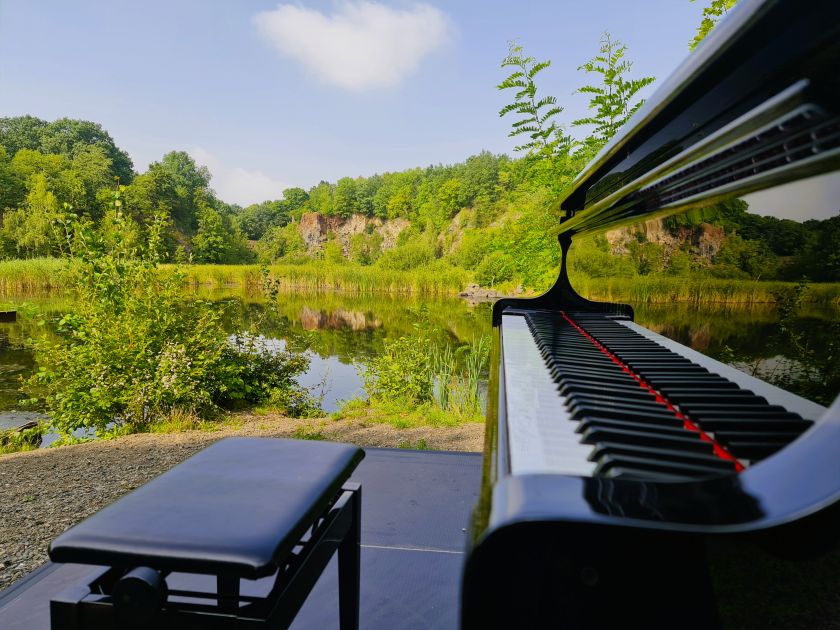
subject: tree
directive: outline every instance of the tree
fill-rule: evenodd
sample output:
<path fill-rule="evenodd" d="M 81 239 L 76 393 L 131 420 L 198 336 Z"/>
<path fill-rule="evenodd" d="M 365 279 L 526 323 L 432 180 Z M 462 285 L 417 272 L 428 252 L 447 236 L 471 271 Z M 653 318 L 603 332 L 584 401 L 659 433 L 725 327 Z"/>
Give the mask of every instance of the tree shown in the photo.
<path fill-rule="evenodd" d="M 589 104 L 592 115 L 572 122 L 573 126 L 589 126 L 593 127 L 588 136 L 583 142 L 584 152 L 589 156 L 593 155 L 612 138 L 615 134 L 643 104 L 643 100 L 633 102 L 636 95 L 640 90 L 654 81 L 653 76 L 627 80 L 624 76 L 632 69 L 632 63 L 624 58 L 627 48 L 620 40 L 612 38 L 609 33 L 604 33 L 601 39 L 600 53 L 577 69 L 602 76 L 600 84 L 583 86 L 576 92 L 592 95 Z"/>
<path fill-rule="evenodd" d="M 712 30 L 715 26 L 722 18 L 737 2 L 737 0 L 712 0 L 709 6 L 703 9 L 703 17 L 695 36 L 689 43 L 689 48 L 692 52 L 700 43 Z M 689 0 L 694 3 L 697 0 Z"/>
<path fill-rule="evenodd" d="M 25 194 L 25 187 L 22 179 L 13 169 L 5 149 L 0 145 L 0 214 L 7 209 L 16 207 L 20 204 Z"/>
<path fill-rule="evenodd" d="M 239 225 L 250 240 L 259 240 L 269 228 L 286 225 L 289 221 L 289 203 L 285 200 L 274 200 L 248 206 L 239 213 Z"/>
<path fill-rule="evenodd" d="M 349 257 L 354 261 L 362 265 L 368 265 L 372 264 L 378 259 L 381 254 L 381 247 L 383 240 L 382 235 L 378 232 L 374 232 L 370 234 L 364 233 L 355 234 L 351 237 L 349 245 Z"/>
<path fill-rule="evenodd" d="M 23 207 L 6 213 L 3 218 L 2 232 L 5 241 L 11 244 L 17 254 L 27 257 L 45 256 L 56 252 L 57 239 L 54 227 L 57 220 L 61 218 L 61 212 L 58 200 L 48 188 L 47 179 L 42 173 L 33 176 L 31 188 L 25 199 Z"/>
<path fill-rule="evenodd" d="M 307 248 L 295 224 L 290 224 L 284 227 L 275 227 L 269 228 L 257 244 L 257 252 L 260 262 L 269 264 L 296 254 L 303 254 Z"/>
<path fill-rule="evenodd" d="M 561 127 L 555 122 L 555 117 L 562 112 L 563 108 L 557 105 L 555 96 L 537 97 L 537 86 L 534 80 L 537 75 L 552 64 L 549 60 L 537 62 L 534 57 L 524 55 L 524 48 L 511 41 L 507 57 L 503 59 L 501 67 L 515 69 L 496 87 L 500 90 L 515 90 L 514 102 L 503 107 L 499 112 L 500 118 L 510 114 L 517 114 L 521 117 L 514 122 L 508 136 L 513 137 L 525 136 L 529 138 L 522 144 L 515 147 L 515 151 L 526 152 L 530 155 L 538 154 L 551 155 L 566 148 L 568 143 Z"/>
<path fill-rule="evenodd" d="M 327 181 L 321 181 L 318 185 L 311 189 L 309 193 L 309 204 L 312 211 L 328 216 L 334 214 L 333 199 L 332 200 L 333 188 Z"/>
<path fill-rule="evenodd" d="M 304 189 L 297 187 L 293 187 L 283 191 L 283 200 L 286 205 L 288 216 L 291 217 L 299 218 L 309 200 L 309 195 Z"/>
<path fill-rule="evenodd" d="M 0 142 L 9 157 L 13 157 L 20 149 L 40 150 L 42 146 L 42 138 L 47 122 L 33 116 L 28 115 L 19 117 L 8 117 L 0 118 Z"/>
<path fill-rule="evenodd" d="M 359 211 L 356 181 L 349 177 L 345 177 L 338 180 L 333 194 L 333 210 L 336 215 L 346 218 Z"/>
<path fill-rule="evenodd" d="M 105 150 L 100 145 L 90 145 L 77 149 L 72 161 L 72 169 L 78 176 L 85 190 L 85 202 L 84 207 L 91 216 L 96 218 L 100 217 L 107 206 L 101 203 L 102 197 L 98 203 L 99 192 L 105 190 L 107 195 L 113 187 L 114 180 L 112 174 L 112 161 Z"/>
<path fill-rule="evenodd" d="M 194 261 L 200 263 L 226 264 L 244 262 L 249 262 L 253 257 L 245 242 L 244 236 L 239 228 L 231 219 L 230 215 L 222 214 L 205 201 L 200 201 L 198 213 L 198 228 L 192 240 L 192 252 Z"/>

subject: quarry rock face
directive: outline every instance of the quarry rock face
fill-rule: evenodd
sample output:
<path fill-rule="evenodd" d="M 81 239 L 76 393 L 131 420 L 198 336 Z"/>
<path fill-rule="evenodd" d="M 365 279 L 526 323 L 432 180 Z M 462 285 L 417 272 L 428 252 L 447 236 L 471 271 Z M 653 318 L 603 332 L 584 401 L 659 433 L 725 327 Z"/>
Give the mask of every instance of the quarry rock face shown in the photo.
<path fill-rule="evenodd" d="M 319 249 L 332 237 L 339 242 L 345 255 L 349 253 L 350 240 L 355 235 L 363 233 L 377 232 L 383 237 L 382 246 L 383 250 L 394 248 L 399 234 L 410 225 L 409 221 L 402 219 L 395 219 L 383 220 L 377 217 L 370 217 L 360 214 L 354 214 L 346 218 L 335 216 L 327 216 L 313 212 L 303 214 L 299 223 L 299 231 L 306 245 L 307 250 L 310 254 Z"/>
<path fill-rule="evenodd" d="M 653 219 L 636 226 L 623 228 L 607 231 L 604 235 L 608 242 L 613 254 L 622 255 L 628 253 L 628 244 L 632 241 L 638 241 L 641 235 L 643 242 L 652 242 L 661 245 L 666 255 L 677 249 L 683 249 L 686 244 L 701 258 L 710 262 L 720 249 L 725 239 L 725 233 L 722 227 L 704 223 L 694 228 L 682 227 L 672 231 L 665 227 L 662 219 Z"/>

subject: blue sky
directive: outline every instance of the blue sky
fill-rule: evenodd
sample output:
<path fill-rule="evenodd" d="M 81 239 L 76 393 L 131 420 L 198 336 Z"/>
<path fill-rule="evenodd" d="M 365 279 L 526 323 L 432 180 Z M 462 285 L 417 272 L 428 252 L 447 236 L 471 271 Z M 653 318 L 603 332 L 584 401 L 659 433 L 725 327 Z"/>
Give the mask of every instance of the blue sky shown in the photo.
<path fill-rule="evenodd" d="M 688 54 L 687 44 L 699 22 L 703 3 L 684 0 L 550 0 L 531 2 L 460 0 L 419 3 L 396 0 L 376 2 L 303 0 L 295 3 L 195 0 L 130 2 L 117 0 L 87 2 L 0 0 L 0 116 L 31 114 L 50 120 L 64 116 L 99 121 L 131 156 L 140 172 L 170 149 L 187 150 L 214 173 L 213 185 L 223 200 L 244 204 L 279 195 L 282 188 L 431 164 L 457 162 L 482 150 L 512 153 L 513 142 L 507 136 L 509 122 L 496 114 L 507 98 L 494 87 L 504 75 L 498 66 L 510 39 L 517 39 L 537 59 L 550 58 L 554 65 L 544 73 L 541 87 L 566 106 L 566 121 L 582 115 L 587 99 L 573 93 L 586 79 L 575 69 L 597 51 L 599 36 L 606 30 L 627 43 L 636 74 L 665 78 Z M 761 210 L 773 212 L 773 197 L 765 196 Z"/>

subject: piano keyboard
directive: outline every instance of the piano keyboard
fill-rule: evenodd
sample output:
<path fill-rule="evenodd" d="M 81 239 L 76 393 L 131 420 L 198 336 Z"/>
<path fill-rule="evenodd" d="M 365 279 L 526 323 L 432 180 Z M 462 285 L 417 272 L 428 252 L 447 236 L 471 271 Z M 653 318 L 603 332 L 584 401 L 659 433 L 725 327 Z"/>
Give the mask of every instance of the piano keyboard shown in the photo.
<path fill-rule="evenodd" d="M 738 472 L 784 447 L 812 425 L 801 413 L 817 415 L 821 408 L 705 357 L 703 366 L 689 350 L 672 342 L 666 347 L 657 336 L 634 324 L 597 314 L 532 311 L 519 315 L 503 315 L 502 345 L 506 387 L 506 410 L 511 472 L 515 474 L 539 473 L 677 480 Z M 746 386 L 753 382 L 762 386 L 761 396 Z M 778 391 L 784 398 L 784 405 L 774 398 Z"/>

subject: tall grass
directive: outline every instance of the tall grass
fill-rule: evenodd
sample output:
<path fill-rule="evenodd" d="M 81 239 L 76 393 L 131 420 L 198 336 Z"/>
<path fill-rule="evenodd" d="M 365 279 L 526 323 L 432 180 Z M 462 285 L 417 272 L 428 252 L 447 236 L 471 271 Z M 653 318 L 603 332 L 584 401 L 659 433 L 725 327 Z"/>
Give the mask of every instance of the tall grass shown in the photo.
<path fill-rule="evenodd" d="M 645 276 L 630 278 L 590 278 L 581 275 L 572 281 L 578 292 L 590 299 L 627 302 L 631 304 L 681 303 L 702 304 L 732 304 L 747 306 L 776 303 L 778 295 L 792 291 L 797 284 L 793 282 L 737 280 L 690 277 L 667 277 Z M 840 307 L 840 283 L 809 284 L 803 302 Z"/>
<path fill-rule="evenodd" d="M 469 282 L 470 273 L 462 269 L 450 267 L 437 267 L 402 271 L 352 265 L 334 265 L 326 263 L 313 263 L 300 265 L 273 265 L 268 268 L 271 276 L 277 280 L 279 289 L 334 290 L 361 292 L 380 292 L 434 294 L 455 294 Z M 220 287 L 245 286 L 257 289 L 261 286 L 262 280 L 259 267 L 255 265 L 193 265 L 187 267 L 187 282 L 195 287 Z"/>
<path fill-rule="evenodd" d="M 50 258 L 36 258 L 23 260 L 8 260 L 0 261 L 0 293 L 5 294 L 36 292 L 46 290 L 60 289 L 62 285 L 62 273 L 67 267 L 67 263 L 64 259 Z"/>
<path fill-rule="evenodd" d="M 792 282 L 721 279 L 698 276 L 673 277 L 669 276 L 591 277 L 575 274 L 571 283 L 583 295 L 592 299 L 627 302 L 633 304 L 681 303 L 702 304 L 729 304 L 747 306 L 775 303 L 777 294 L 792 290 L 796 285 Z M 471 273 L 462 269 L 438 264 L 430 267 L 404 271 L 382 269 L 376 266 L 338 265 L 320 262 L 298 265 L 271 265 L 268 272 L 278 281 L 278 288 L 288 291 L 344 291 L 358 293 L 385 293 L 427 295 L 454 295 L 471 281 Z M 68 264 L 65 260 L 50 258 L 0 261 L 0 295 L 18 295 L 63 289 L 62 274 Z M 262 277 L 258 265 L 208 265 L 185 266 L 187 286 L 196 289 L 236 288 L 257 292 L 261 291 Z M 813 283 L 808 286 L 803 303 L 840 307 L 840 283 Z M 174 267 L 163 265 L 164 272 Z"/>

